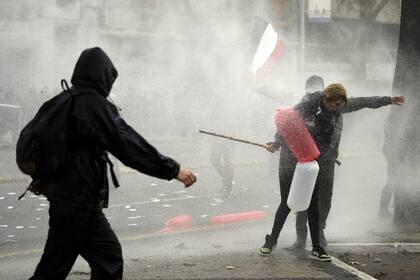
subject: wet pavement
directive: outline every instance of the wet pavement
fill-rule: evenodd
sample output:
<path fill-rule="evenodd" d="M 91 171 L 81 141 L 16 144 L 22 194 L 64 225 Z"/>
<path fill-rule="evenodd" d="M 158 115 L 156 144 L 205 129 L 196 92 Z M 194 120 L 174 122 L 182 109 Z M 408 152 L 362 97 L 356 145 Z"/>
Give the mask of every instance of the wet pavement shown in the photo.
<path fill-rule="evenodd" d="M 350 273 L 350 269 L 337 260 L 330 264 L 321 264 L 308 259 L 307 254 L 297 255 L 285 249 L 294 242 L 293 215 L 287 220 L 279 241 L 279 250 L 270 258 L 261 258 L 256 251 L 263 243 L 265 234 L 270 230 L 273 216 L 280 200 L 276 168 L 277 154 L 272 161 L 264 151 L 254 150 L 248 154 L 242 154 L 235 166 L 235 182 L 233 195 L 227 199 L 218 195 L 221 185 L 220 178 L 204 158 L 206 154 L 201 151 L 181 157 L 181 161 L 198 173 L 199 181 L 193 188 L 185 189 L 179 182 L 160 180 L 133 172 L 125 168 L 121 169 L 121 188 L 111 191 L 110 207 L 104 211 L 122 243 L 125 257 L 125 279 L 313 279 L 373 279 L 362 275 L 356 276 L 359 272 Z M 332 253 L 343 254 L 338 248 L 349 250 L 347 244 L 357 242 L 376 242 L 386 240 L 393 242 L 401 240 L 420 240 L 419 236 L 398 236 L 393 240 L 383 232 L 383 223 L 376 218 L 376 199 L 379 195 L 384 180 L 377 177 L 363 175 L 366 170 L 360 165 L 360 161 L 380 167 L 383 162 L 375 158 L 344 158 L 342 167 L 336 170 L 336 190 L 333 200 L 333 207 L 329 220 L 327 235 Z M 42 252 L 47 230 L 48 218 L 48 202 L 45 198 L 28 193 L 23 201 L 17 201 L 18 196 L 25 188 L 27 184 L 20 174 L 16 180 L 2 180 L 0 191 L 0 279 L 27 279 L 34 269 Z M 245 212 L 243 211 L 265 211 L 269 217 L 252 224 L 234 225 L 226 227 L 210 226 L 208 221 L 216 215 Z M 179 233 L 159 233 L 169 219 L 181 215 L 189 215 L 192 220 L 192 229 Z M 89 279 L 89 268 L 83 260 L 78 260 L 69 279 Z M 0 175 L 1 179 L 12 177 L 18 173 L 9 161 L 10 169 L 6 175 Z M 370 196 L 365 195 L 366 184 L 372 192 Z M 376 247 L 372 245 L 365 250 L 374 251 Z M 340 241 L 341 247 L 333 246 Z M 353 174 L 363 174 L 357 178 Z"/>
<path fill-rule="evenodd" d="M 330 263 L 321 263 L 308 258 L 308 251 L 301 255 L 294 254 L 287 250 L 289 242 L 282 239 L 279 243 L 279 247 L 272 256 L 263 257 L 258 254 L 258 249 L 269 224 L 265 222 L 258 222 L 231 226 L 215 227 L 205 227 L 177 233 L 142 235 L 121 237 L 125 261 L 124 279 L 297 279 L 364 279 L 357 277 L 352 273 L 336 264 L 337 260 Z M 27 279 L 38 261 L 41 252 L 22 252 L 17 255 L 6 257 L 0 255 L 0 279 Z M 86 262 L 79 258 L 68 279 L 89 279 L 89 268 Z"/>

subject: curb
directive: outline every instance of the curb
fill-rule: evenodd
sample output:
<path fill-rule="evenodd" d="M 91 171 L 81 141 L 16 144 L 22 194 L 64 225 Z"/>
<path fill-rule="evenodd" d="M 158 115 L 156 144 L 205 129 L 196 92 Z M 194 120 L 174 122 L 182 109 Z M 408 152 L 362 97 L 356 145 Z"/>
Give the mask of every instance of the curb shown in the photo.
<path fill-rule="evenodd" d="M 223 215 L 219 215 L 212 217 L 209 221 L 210 225 L 212 225 L 227 224 L 240 222 L 253 220 L 262 219 L 267 217 L 267 213 L 261 210 L 259 211 L 242 212 Z"/>
<path fill-rule="evenodd" d="M 343 251 L 348 252 L 356 251 L 359 252 L 369 248 L 369 252 L 376 253 L 420 253 L 420 243 L 412 242 L 387 242 L 385 243 L 332 243 L 328 245 L 330 249 L 334 249 L 331 251 L 339 252 Z"/>
<path fill-rule="evenodd" d="M 192 220 L 191 216 L 187 215 L 180 215 L 167 220 L 165 224 L 166 226 L 158 232 L 171 232 L 176 230 L 180 230 L 191 229 L 192 227 Z"/>
<path fill-rule="evenodd" d="M 332 259 L 331 264 L 344 270 L 353 275 L 359 279 L 364 280 L 378 280 L 378 279 L 373 277 L 368 274 L 357 269 L 352 266 L 349 265 L 334 257 L 332 257 Z"/>
<path fill-rule="evenodd" d="M 379 253 L 388 253 L 392 254 L 411 253 L 420 253 L 420 243 L 399 242 L 375 243 L 332 243 L 328 245 L 330 250 L 336 252 L 344 251 L 346 252 L 351 251 L 355 251 L 360 252 L 366 249 L 370 252 Z M 333 257 L 332 264 L 339 268 L 343 269 L 362 280 L 378 280 L 378 279 L 364 272 L 359 270 L 355 267 L 348 264 L 342 261 L 337 258 Z M 333 248 L 337 250 L 331 249 Z"/>

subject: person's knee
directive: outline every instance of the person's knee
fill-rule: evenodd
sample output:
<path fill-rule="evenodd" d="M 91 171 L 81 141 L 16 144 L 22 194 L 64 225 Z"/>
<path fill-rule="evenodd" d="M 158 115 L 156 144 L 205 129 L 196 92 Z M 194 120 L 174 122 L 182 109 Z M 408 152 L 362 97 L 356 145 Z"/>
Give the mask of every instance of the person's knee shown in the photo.
<path fill-rule="evenodd" d="M 122 253 L 121 249 L 119 254 L 117 249 L 112 258 L 104 262 L 100 261 L 96 262 L 89 262 L 91 269 L 91 280 L 117 280 L 122 279 L 124 263 Z"/>
<path fill-rule="evenodd" d="M 90 280 L 121 280 L 123 275 L 123 265 L 121 262 L 121 265 L 117 270 L 111 271 L 108 270 L 99 266 L 91 267 L 91 276 Z"/>

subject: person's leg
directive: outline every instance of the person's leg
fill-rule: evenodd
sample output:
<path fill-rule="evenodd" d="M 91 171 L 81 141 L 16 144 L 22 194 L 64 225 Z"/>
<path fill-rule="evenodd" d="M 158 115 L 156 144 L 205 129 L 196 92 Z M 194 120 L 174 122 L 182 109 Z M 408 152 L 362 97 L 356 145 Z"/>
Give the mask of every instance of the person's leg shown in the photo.
<path fill-rule="evenodd" d="M 317 180 L 308 210 L 308 220 L 312 243 L 313 249 L 312 249 L 310 257 L 317 260 L 322 261 L 331 261 L 331 257 L 325 252 L 324 248 L 320 245 L 319 234 L 319 186 Z"/>
<path fill-rule="evenodd" d="M 281 198 L 281 202 L 276 212 L 275 218 L 271 234 L 271 237 L 276 243 L 287 217 L 291 210 L 290 209 L 287 204 L 287 201 L 293 176 L 293 172 L 281 171 L 279 173 L 280 190 Z"/>
<path fill-rule="evenodd" d="M 220 146 L 217 142 L 215 143 L 212 142 L 210 146 L 210 161 L 212 165 L 215 169 L 217 173 L 221 176 L 222 176 L 223 170 L 221 162 L 221 153 Z"/>
<path fill-rule="evenodd" d="M 307 226 L 308 216 L 307 211 L 300 211 L 302 212 L 297 212 L 296 217 L 296 235 L 297 235 L 295 243 L 294 243 L 293 247 L 297 249 L 302 249 L 305 247 L 307 236 L 307 230 L 308 232 Z"/>
<path fill-rule="evenodd" d="M 33 275 L 30 280 L 52 279 L 56 280 L 65 279 L 69 273 L 78 255 L 83 238 L 82 233 L 83 233 L 88 222 L 88 211 L 81 208 L 70 207 L 57 202 L 51 202 L 49 210 L 49 229 L 46 243 L 42 257 Z"/>
<path fill-rule="evenodd" d="M 287 200 L 293 175 L 293 172 L 287 172 L 280 170 L 279 173 L 280 188 L 281 198 L 281 202 L 276 212 L 272 229 L 271 234 L 267 234 L 265 238 L 265 243 L 260 249 L 260 254 L 267 255 L 271 254 L 272 249 L 276 246 L 278 238 L 288 215 L 290 213 L 290 209 L 287 205 Z"/>
<path fill-rule="evenodd" d="M 308 221 L 311 238 L 313 247 L 318 247 L 320 246 L 319 241 L 319 192 L 318 180 L 317 182 L 314 189 L 311 200 L 308 210 Z"/>
<path fill-rule="evenodd" d="M 327 246 L 327 241 L 325 237 L 324 231 L 326 227 L 326 223 L 331 207 L 332 197 L 333 191 L 334 175 L 335 161 L 329 161 L 331 162 L 321 163 L 320 168 L 320 173 L 318 177 L 319 187 L 319 226 L 320 232 L 319 236 L 320 240 L 320 244 L 323 248 Z"/>
<path fill-rule="evenodd" d="M 221 147 L 221 158 L 223 163 L 222 166 L 223 170 L 222 174 L 223 180 L 223 188 L 222 192 L 227 195 L 230 195 L 232 191 L 233 183 L 234 171 L 232 159 L 233 151 L 233 146 L 231 143 L 227 143 L 227 144 Z"/>
<path fill-rule="evenodd" d="M 88 232 L 80 254 L 89 264 L 91 268 L 91 280 L 117 280 L 122 279 L 123 271 L 123 259 L 121 246 L 115 234 L 103 213 L 100 211 L 95 211 L 90 222 L 90 228 Z"/>
<path fill-rule="evenodd" d="M 228 186 L 230 192 L 232 186 L 231 185 L 231 181 L 229 185 L 227 182 L 227 176 L 228 178 L 227 172 L 229 172 L 230 171 L 226 169 L 226 165 L 223 158 L 224 156 L 224 146 L 222 142 L 216 140 L 216 141 L 212 142 L 210 148 L 210 161 L 212 165 L 221 178 L 222 184 L 221 189 L 220 187 L 219 194 L 220 194 L 224 196 L 226 193 L 226 186 Z"/>
<path fill-rule="evenodd" d="M 390 181 L 388 177 L 388 179 L 386 184 L 383 188 L 381 193 L 379 210 L 378 215 L 379 217 L 384 218 L 392 216 L 390 215 L 392 214 L 388 211 L 388 207 L 392 197 L 393 192 L 392 191 L 392 186 Z"/>

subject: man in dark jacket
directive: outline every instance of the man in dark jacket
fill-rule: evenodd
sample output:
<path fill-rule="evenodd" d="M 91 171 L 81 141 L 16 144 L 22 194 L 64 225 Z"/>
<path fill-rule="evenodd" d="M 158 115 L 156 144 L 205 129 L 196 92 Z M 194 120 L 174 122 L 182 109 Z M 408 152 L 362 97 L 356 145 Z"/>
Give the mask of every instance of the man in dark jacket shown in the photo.
<path fill-rule="evenodd" d="M 118 75 L 117 71 L 108 56 L 99 47 L 84 50 L 76 64 L 72 78 L 73 89 L 82 92 L 75 96 L 70 121 L 71 142 L 72 161 L 69 167 L 42 183 L 41 193 L 50 200 L 49 219 L 49 230 L 44 252 L 34 274 L 30 279 L 65 279 L 79 254 L 88 262 L 91 268 L 91 279 L 122 279 L 123 269 L 123 260 L 121 246 L 102 211 L 108 204 L 109 189 L 107 175 L 107 155 L 108 151 L 126 165 L 148 175 L 167 180 L 176 179 L 188 187 L 197 180 L 191 170 L 184 169 L 174 160 L 161 154 L 123 120 L 115 106 L 106 99 L 110 93 L 112 86 Z"/>
<path fill-rule="evenodd" d="M 338 148 L 343 125 L 342 114 L 359 110 L 365 108 L 378 108 L 387 105 L 404 103 L 404 97 L 400 96 L 386 97 L 367 97 L 347 98 L 345 88 L 340 84 L 331 84 L 323 90 L 305 95 L 301 102 L 293 108 L 300 113 L 303 118 L 320 151 L 321 155 L 317 160 L 320 168 L 308 212 L 308 219 L 313 248 L 311 253 L 311 257 L 318 260 L 326 261 L 331 259 L 324 250 L 325 244 L 321 243 L 320 236 L 320 229 L 325 229 L 325 222 L 329 212 L 331 204 L 332 190 L 334 175 L 334 165 L 338 155 Z M 280 185 L 281 193 L 281 203 L 276 213 L 272 233 L 267 235 L 265 244 L 260 249 L 260 253 L 264 255 L 270 254 L 273 248 L 277 243 L 280 232 L 291 209 L 287 205 L 287 199 L 297 160 L 283 139 L 281 135 L 276 134 L 275 141 L 268 146 L 268 149 L 271 153 L 281 147 L 279 170 Z M 326 196 L 322 201 L 329 205 L 324 205 L 322 213 L 319 210 L 319 192 L 321 188 Z"/>

